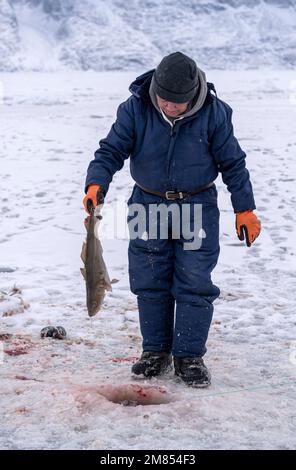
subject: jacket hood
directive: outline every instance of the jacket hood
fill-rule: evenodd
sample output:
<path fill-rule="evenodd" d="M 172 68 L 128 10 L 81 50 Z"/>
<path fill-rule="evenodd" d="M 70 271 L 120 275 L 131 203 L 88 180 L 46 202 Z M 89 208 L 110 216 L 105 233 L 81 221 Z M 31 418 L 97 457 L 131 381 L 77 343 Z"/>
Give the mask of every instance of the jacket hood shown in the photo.
<path fill-rule="evenodd" d="M 152 69 L 143 74 L 138 77 L 130 84 L 129 89 L 129 90 L 135 97 L 140 98 L 146 95 L 147 93 L 149 96 L 149 89 L 153 74 L 155 70 L 156 69 Z"/>

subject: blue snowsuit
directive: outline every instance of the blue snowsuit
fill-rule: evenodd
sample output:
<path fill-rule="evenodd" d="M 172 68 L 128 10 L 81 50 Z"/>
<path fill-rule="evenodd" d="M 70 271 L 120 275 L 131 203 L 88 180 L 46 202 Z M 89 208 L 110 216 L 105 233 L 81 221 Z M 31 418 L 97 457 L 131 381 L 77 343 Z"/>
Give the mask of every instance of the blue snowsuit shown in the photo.
<path fill-rule="evenodd" d="M 217 205 L 217 191 L 215 185 L 200 193 L 175 201 L 170 201 L 143 191 L 138 185 L 153 191 L 181 191 L 190 192 L 215 180 L 221 171 L 223 180 L 231 194 L 231 200 L 235 212 L 255 209 L 253 193 L 245 160 L 246 155 L 239 145 L 234 135 L 231 119 L 232 112 L 231 107 L 211 93 L 212 85 L 208 83 L 208 92 L 202 108 L 195 114 L 178 121 L 171 127 L 152 103 L 149 94 L 149 88 L 154 69 L 138 77 L 130 86 L 132 96 L 119 106 L 116 120 L 106 138 L 100 140 L 100 147 L 95 153 L 95 159 L 90 163 L 86 180 L 86 189 L 91 184 L 101 184 L 106 194 L 114 173 L 122 168 L 125 159 L 130 158 L 130 172 L 136 183 L 127 205 L 138 203 L 147 208 L 149 204 L 191 204 L 202 204 L 202 220 L 205 236 L 199 249 L 183 250 L 185 240 L 181 234 L 179 239 L 141 238 L 131 239 L 129 245 L 129 271 L 131 291 L 137 295 L 141 330 L 144 351 L 161 351 L 172 352 L 174 356 L 183 357 L 203 356 L 207 350 L 205 346 L 213 314 L 213 302 L 220 294 L 219 288 L 212 283 L 211 274 L 219 257 L 219 211 Z M 172 219 L 168 217 L 170 234 Z M 147 222 L 150 213 L 147 209 Z"/>

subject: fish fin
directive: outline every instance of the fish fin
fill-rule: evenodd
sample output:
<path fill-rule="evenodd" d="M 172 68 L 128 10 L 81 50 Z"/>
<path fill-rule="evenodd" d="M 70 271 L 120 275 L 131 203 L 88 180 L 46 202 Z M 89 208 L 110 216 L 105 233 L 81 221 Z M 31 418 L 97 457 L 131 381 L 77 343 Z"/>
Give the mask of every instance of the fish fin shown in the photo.
<path fill-rule="evenodd" d="M 112 288 L 109 276 L 107 271 L 106 269 L 104 277 L 105 289 L 108 291 L 112 291 Z"/>
<path fill-rule="evenodd" d="M 105 282 L 105 288 L 106 290 L 111 292 L 112 291 L 112 287 L 110 283 L 111 282 Z"/>
<path fill-rule="evenodd" d="M 80 268 L 81 273 L 85 280 L 86 280 L 86 272 L 85 268 Z"/>
<path fill-rule="evenodd" d="M 86 262 L 86 242 L 83 242 L 81 254 L 81 258 L 84 263 Z"/>

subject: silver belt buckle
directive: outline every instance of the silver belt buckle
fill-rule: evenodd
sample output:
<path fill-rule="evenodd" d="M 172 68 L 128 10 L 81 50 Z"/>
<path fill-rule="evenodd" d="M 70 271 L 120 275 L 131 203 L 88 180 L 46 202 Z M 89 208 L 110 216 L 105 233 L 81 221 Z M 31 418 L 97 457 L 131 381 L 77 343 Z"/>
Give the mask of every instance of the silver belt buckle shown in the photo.
<path fill-rule="evenodd" d="M 178 198 L 176 197 L 170 197 L 170 195 L 174 195 L 178 194 L 180 199 L 183 199 L 184 195 L 183 197 L 183 192 L 170 191 L 166 191 L 165 194 L 166 199 L 169 200 L 174 200 Z"/>
<path fill-rule="evenodd" d="M 170 197 L 170 194 L 175 194 L 175 191 L 166 191 L 165 194 L 166 199 L 168 200 L 172 200 L 176 199 L 174 197 Z"/>

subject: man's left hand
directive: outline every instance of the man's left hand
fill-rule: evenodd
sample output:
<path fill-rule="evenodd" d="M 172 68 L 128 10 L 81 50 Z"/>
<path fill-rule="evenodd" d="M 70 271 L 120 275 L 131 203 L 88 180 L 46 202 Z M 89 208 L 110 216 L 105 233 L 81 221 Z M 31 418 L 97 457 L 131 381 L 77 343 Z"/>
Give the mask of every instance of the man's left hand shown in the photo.
<path fill-rule="evenodd" d="M 242 241 L 245 239 L 249 248 L 254 241 L 259 235 L 261 230 L 261 222 L 254 213 L 250 210 L 247 211 L 236 213 L 236 231 L 239 239 Z"/>

